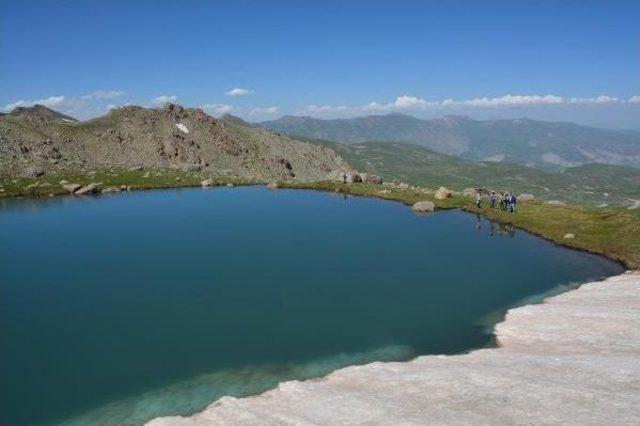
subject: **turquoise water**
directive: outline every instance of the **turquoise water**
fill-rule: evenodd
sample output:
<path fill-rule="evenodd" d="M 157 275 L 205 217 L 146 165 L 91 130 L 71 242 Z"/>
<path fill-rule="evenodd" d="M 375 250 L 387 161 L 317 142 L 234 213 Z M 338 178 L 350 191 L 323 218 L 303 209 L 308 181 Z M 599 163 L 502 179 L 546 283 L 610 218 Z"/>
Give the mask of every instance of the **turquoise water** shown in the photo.
<path fill-rule="evenodd" d="M 273 387 L 279 380 L 315 377 L 339 367 L 378 360 L 404 360 L 420 354 L 455 353 L 490 344 L 491 336 L 486 321 L 507 307 L 552 289 L 619 273 L 623 268 L 603 258 L 558 247 L 526 233 L 503 228 L 458 210 L 418 216 L 401 204 L 372 199 L 345 197 L 326 193 L 247 187 L 153 191 L 98 197 L 2 201 L 0 208 L 0 424 L 137 424 L 159 415 L 192 413 L 223 395 L 248 395 Z"/>

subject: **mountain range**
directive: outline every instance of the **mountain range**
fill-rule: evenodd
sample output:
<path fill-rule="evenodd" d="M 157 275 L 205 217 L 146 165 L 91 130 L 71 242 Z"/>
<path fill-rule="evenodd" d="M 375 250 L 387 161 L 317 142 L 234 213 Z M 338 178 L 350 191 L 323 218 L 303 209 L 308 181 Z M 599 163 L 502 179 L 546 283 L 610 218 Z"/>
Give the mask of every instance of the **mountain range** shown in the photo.
<path fill-rule="evenodd" d="M 296 137 L 300 136 L 350 144 L 366 142 L 401 142 L 415 144 L 439 153 L 475 160 L 521 164 L 544 169 L 553 170 L 593 163 L 640 167 L 640 130 L 620 130 L 602 129 L 561 122 L 549 122 L 526 119 L 475 120 L 465 116 L 447 116 L 436 119 L 419 119 L 405 114 L 394 113 L 386 115 L 374 115 L 356 118 L 327 120 L 300 116 L 284 116 L 276 120 L 262 122 L 255 125 Z"/>

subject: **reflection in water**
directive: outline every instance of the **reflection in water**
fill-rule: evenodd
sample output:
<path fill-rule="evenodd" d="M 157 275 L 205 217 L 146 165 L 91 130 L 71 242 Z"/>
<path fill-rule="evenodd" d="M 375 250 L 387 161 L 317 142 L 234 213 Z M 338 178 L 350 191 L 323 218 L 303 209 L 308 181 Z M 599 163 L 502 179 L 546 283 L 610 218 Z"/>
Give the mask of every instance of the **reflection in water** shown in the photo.
<path fill-rule="evenodd" d="M 514 226 L 510 224 L 500 223 L 488 219 L 484 219 L 480 214 L 476 213 L 475 224 L 474 226 L 477 231 L 481 231 L 483 227 L 483 222 L 488 222 L 488 234 L 491 238 L 496 235 L 496 226 L 497 228 L 497 236 L 507 236 L 510 238 L 515 238 L 516 232 Z"/>

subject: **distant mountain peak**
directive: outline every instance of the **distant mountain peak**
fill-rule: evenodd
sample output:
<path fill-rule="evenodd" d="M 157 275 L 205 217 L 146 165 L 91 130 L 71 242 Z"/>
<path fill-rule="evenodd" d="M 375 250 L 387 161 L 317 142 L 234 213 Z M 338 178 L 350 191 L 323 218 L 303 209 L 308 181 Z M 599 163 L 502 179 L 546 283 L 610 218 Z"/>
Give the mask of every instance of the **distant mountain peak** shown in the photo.
<path fill-rule="evenodd" d="M 59 120 L 78 123 L 79 120 L 59 112 L 40 104 L 36 104 L 30 107 L 16 107 L 8 114 L 11 116 L 25 118 L 36 118 L 50 120 Z"/>

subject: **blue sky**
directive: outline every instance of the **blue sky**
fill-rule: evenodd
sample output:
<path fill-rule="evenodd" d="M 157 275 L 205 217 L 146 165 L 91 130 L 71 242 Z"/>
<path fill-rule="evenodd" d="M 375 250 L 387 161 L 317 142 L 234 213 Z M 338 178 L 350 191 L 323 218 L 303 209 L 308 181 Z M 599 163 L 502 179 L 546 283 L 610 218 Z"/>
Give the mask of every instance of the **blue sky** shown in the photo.
<path fill-rule="evenodd" d="M 398 111 L 428 118 L 452 113 L 481 118 L 522 117 L 572 121 L 599 126 L 640 128 L 640 1 L 454 1 L 185 1 L 66 1 L 0 0 L 0 109 L 39 101 L 82 118 L 103 114 L 108 107 L 126 104 L 156 105 L 171 99 L 184 105 L 202 107 L 214 115 L 229 111 L 254 121 L 285 114 L 341 117 Z"/>

